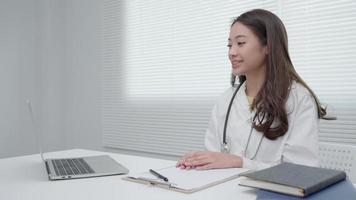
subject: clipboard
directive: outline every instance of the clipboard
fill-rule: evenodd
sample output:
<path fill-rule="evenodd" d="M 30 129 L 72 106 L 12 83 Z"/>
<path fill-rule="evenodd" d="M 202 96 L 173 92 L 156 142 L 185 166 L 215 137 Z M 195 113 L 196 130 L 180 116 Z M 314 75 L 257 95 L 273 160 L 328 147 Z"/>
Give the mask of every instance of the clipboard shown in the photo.
<path fill-rule="evenodd" d="M 165 168 L 154 170 L 167 177 L 170 181 L 166 182 L 156 177 L 147 171 L 137 174 L 129 175 L 122 178 L 125 180 L 148 185 L 158 187 L 188 194 L 196 192 L 213 186 L 218 184 L 223 183 L 236 178 L 242 173 L 249 171 L 249 169 L 239 168 L 216 169 L 206 170 L 197 170 L 193 169 L 189 170 L 183 170 L 174 166 L 170 166 Z"/>

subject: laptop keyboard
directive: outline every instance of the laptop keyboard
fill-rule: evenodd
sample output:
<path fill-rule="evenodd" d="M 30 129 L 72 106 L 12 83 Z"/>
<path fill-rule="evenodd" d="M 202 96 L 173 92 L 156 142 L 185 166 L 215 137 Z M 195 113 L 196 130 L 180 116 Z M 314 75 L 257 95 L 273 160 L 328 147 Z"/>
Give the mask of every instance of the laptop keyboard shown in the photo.
<path fill-rule="evenodd" d="M 87 163 L 83 158 L 74 158 L 72 159 L 59 159 L 51 160 L 54 167 L 55 172 L 57 176 L 76 175 L 86 174 L 90 174 L 95 173 L 94 171 Z"/>

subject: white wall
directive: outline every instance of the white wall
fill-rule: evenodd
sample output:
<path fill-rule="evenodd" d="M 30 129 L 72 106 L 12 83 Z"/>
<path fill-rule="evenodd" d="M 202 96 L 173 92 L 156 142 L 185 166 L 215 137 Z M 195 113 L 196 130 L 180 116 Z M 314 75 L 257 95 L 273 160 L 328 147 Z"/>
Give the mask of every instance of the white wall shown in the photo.
<path fill-rule="evenodd" d="M 34 109 L 35 116 L 42 136 L 45 150 L 49 151 L 79 147 L 80 148 L 101 149 L 101 118 L 99 102 L 100 98 L 99 82 L 100 72 L 100 63 L 99 59 L 100 53 L 100 10 L 101 1 L 89 0 L 90 1 L 80 0 L 76 1 L 64 0 L 2 0 L 0 4 L 0 27 L 1 32 L 0 39 L 0 89 L 1 93 L 0 104 L 0 157 L 5 157 L 29 154 L 37 152 L 36 142 L 33 129 L 25 103 L 26 99 L 31 99 Z"/>
<path fill-rule="evenodd" d="M 39 33 L 40 22 L 39 21 L 39 3 L 35 0 L 24 1 L 14 0 L 2 0 L 0 3 L 0 69 L 1 67 L 0 79 L 0 157 L 18 155 L 35 152 L 36 148 L 33 133 L 29 128 L 30 124 L 29 115 L 26 108 L 25 100 L 30 97 L 34 102 L 36 108 L 39 104 L 39 75 L 39 65 L 40 61 L 38 49 Z"/>
<path fill-rule="evenodd" d="M 64 128 L 64 123 L 65 105 L 62 98 L 65 96 L 65 71 L 63 67 L 65 63 L 64 53 L 65 49 L 65 38 L 63 33 L 64 23 L 63 5 L 54 1 L 38 0 L 2 0 L 0 3 L 0 24 L 1 28 L 0 63 L 1 68 L 0 81 L 1 92 L 0 105 L 0 157 L 4 157 L 28 154 L 34 153 L 38 151 L 34 128 L 31 123 L 30 117 L 25 101 L 31 99 L 36 121 L 43 136 L 42 137 L 44 145 L 47 150 L 61 149 L 66 148 L 65 136 L 63 138 Z"/>
<path fill-rule="evenodd" d="M 102 125 L 101 98 L 103 89 L 101 84 L 103 71 L 102 60 L 102 46 L 103 38 L 102 34 L 103 18 L 103 10 L 104 0 L 78 0 L 74 1 L 70 0 L 57 0 L 65 4 L 65 33 L 66 37 L 65 41 L 66 45 L 65 50 L 65 77 L 66 85 L 65 94 L 63 98 L 65 102 L 65 115 L 64 113 L 65 124 L 66 148 L 82 148 L 132 154 L 170 159 L 177 159 L 169 156 L 110 148 L 106 148 L 102 146 Z"/>
<path fill-rule="evenodd" d="M 79 0 L 75 1 L 67 0 L 66 5 L 65 14 L 66 28 L 65 32 L 67 45 L 65 53 L 66 63 L 66 73 L 67 77 L 66 82 L 67 86 L 65 99 L 66 107 L 65 122 L 67 142 L 68 146 L 93 149 L 101 149 L 102 134 L 100 105 L 101 88 L 100 84 L 101 72 L 101 11 L 102 1 L 92 0 Z"/>
<path fill-rule="evenodd" d="M 140 152 L 128 151 L 102 147 L 101 83 L 102 69 L 101 57 L 102 39 L 101 33 L 102 23 L 102 8 L 104 0 L 0 0 L 0 7 L 0 96 L 0 158 L 31 154 L 38 152 L 33 129 L 25 103 L 26 99 L 31 99 L 36 117 L 43 140 L 44 151 L 51 151 L 75 148 L 83 148 L 168 158 L 163 156 Z"/>
<path fill-rule="evenodd" d="M 40 121 L 40 132 L 45 142 L 43 142 L 43 149 L 46 151 L 58 150 L 67 148 L 65 133 L 65 123 L 66 105 L 64 100 L 67 94 L 67 81 L 65 52 L 66 48 L 66 38 L 64 32 L 66 28 L 66 23 L 64 19 L 66 15 L 63 11 L 65 9 L 65 5 L 63 2 L 51 0 L 40 0 L 41 33 L 39 48 L 41 61 L 40 72 L 40 90 L 41 92 L 39 97 L 41 101 L 39 121 Z"/>

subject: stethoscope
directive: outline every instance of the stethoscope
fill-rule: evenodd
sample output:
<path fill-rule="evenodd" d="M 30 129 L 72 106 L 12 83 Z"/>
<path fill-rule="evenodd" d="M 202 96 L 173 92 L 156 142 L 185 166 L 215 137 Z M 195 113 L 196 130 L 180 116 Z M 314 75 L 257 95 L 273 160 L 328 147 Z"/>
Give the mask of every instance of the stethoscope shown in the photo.
<path fill-rule="evenodd" d="M 223 132 L 223 139 L 221 145 L 221 152 L 225 153 L 229 153 L 231 149 L 230 145 L 231 144 L 227 143 L 226 136 L 226 131 L 229 117 L 232 105 L 236 95 L 243 83 L 242 81 L 237 87 L 233 94 L 228 107 L 225 119 L 224 127 Z M 250 142 L 251 137 L 253 130 L 253 123 L 251 119 L 251 126 L 248 139 L 243 153 L 244 155 L 242 156 L 246 157 L 247 150 Z M 250 159 L 252 160 L 256 157 L 262 142 L 264 136 L 262 136 L 259 142 L 257 149 L 255 153 Z"/>

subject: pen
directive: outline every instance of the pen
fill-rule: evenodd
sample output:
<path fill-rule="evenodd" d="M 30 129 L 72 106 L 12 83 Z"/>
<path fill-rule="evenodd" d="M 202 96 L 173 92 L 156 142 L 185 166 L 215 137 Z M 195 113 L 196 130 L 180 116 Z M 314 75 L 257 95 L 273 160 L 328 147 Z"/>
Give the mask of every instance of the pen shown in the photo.
<path fill-rule="evenodd" d="M 151 169 L 149 169 L 149 172 L 155 176 L 165 181 L 166 182 L 168 182 L 168 178 Z"/>

